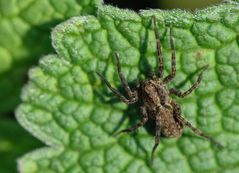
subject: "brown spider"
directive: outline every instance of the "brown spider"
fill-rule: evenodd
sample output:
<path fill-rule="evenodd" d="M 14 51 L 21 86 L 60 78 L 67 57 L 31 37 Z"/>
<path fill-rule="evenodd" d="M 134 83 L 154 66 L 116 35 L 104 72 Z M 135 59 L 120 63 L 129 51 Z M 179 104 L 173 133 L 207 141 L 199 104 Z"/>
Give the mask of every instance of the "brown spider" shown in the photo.
<path fill-rule="evenodd" d="M 172 34 L 172 30 L 170 28 L 170 43 L 172 51 L 172 73 L 164 78 L 163 77 L 164 68 L 162 56 L 161 47 L 159 36 L 157 30 L 157 22 L 155 17 L 153 17 L 154 29 L 156 39 L 157 43 L 157 57 L 159 61 L 159 73 L 143 81 L 137 85 L 136 89 L 132 90 L 129 86 L 121 71 L 121 65 L 119 61 L 119 56 L 116 52 L 115 56 L 117 63 L 117 69 L 119 78 L 125 90 L 129 97 L 129 100 L 121 94 L 114 88 L 110 84 L 100 73 L 97 73 L 99 76 L 112 92 L 123 102 L 127 104 L 133 104 L 139 101 L 142 102 L 142 106 L 140 106 L 142 117 L 141 121 L 129 128 L 119 131 L 117 134 L 124 132 L 134 132 L 138 128 L 144 125 L 148 120 L 148 118 L 152 118 L 155 122 L 156 126 L 155 140 L 155 144 L 152 150 L 151 157 L 151 161 L 153 161 L 153 156 L 156 149 L 160 141 L 160 137 L 161 133 L 167 137 L 174 137 L 178 138 L 182 135 L 183 131 L 183 126 L 187 126 L 196 134 L 212 142 L 218 146 L 223 147 L 222 145 L 211 137 L 205 134 L 200 130 L 195 127 L 181 115 L 181 111 L 180 106 L 169 96 L 172 94 L 182 98 L 188 95 L 197 88 L 201 81 L 203 72 L 208 68 L 208 65 L 204 66 L 201 71 L 196 82 L 185 92 L 181 92 L 174 88 L 168 89 L 166 85 L 168 83 L 175 77 L 176 73 L 175 51 L 174 42 Z"/>

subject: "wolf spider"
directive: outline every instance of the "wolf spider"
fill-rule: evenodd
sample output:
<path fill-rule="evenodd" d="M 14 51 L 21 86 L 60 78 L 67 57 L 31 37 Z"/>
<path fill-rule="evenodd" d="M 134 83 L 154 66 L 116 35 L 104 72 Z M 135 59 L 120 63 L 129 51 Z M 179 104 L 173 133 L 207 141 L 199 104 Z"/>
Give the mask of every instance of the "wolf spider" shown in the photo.
<path fill-rule="evenodd" d="M 172 73 L 165 77 L 164 76 L 164 67 L 161 48 L 161 45 L 159 37 L 156 18 L 153 16 L 154 31 L 156 39 L 157 56 L 159 63 L 159 70 L 158 74 L 151 77 L 141 82 L 133 90 L 129 87 L 128 83 L 124 77 L 121 70 L 121 65 L 119 61 L 119 55 L 115 52 L 115 56 L 117 63 L 117 69 L 119 78 L 129 98 L 124 97 L 121 93 L 111 86 L 104 76 L 97 72 L 97 73 L 102 80 L 113 93 L 123 102 L 129 105 L 139 101 L 143 104 L 140 107 L 142 118 L 138 123 L 129 128 L 122 130 L 117 133 L 118 134 L 125 132 L 133 132 L 137 129 L 145 124 L 148 120 L 150 118 L 154 120 L 156 125 L 155 132 L 155 144 L 152 150 L 151 155 L 151 161 L 153 161 L 153 156 L 155 151 L 157 147 L 160 142 L 160 137 L 161 133 L 167 137 L 174 137 L 178 138 L 182 135 L 184 126 L 189 127 L 195 134 L 204 138 L 210 141 L 220 147 L 224 147 L 222 145 L 211 137 L 207 135 L 203 132 L 195 127 L 187 120 L 181 116 L 181 111 L 180 106 L 169 95 L 175 95 L 182 98 L 190 94 L 194 90 L 198 87 L 202 79 L 203 72 L 208 68 L 208 65 L 204 66 L 199 74 L 197 80 L 187 91 L 183 92 L 179 91 L 174 88 L 168 89 L 166 84 L 173 80 L 176 74 L 176 70 L 175 49 L 174 42 L 172 34 L 172 30 L 170 28 L 170 43 L 172 51 L 171 57 L 172 69 Z"/>

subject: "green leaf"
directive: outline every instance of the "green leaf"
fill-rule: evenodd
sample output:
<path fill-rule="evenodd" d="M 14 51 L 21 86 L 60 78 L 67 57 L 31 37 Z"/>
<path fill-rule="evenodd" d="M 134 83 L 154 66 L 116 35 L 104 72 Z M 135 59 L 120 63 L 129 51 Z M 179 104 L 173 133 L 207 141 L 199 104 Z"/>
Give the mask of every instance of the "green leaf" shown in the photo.
<path fill-rule="evenodd" d="M 26 133 L 26 132 L 18 123 L 11 120 L 3 120 L 3 117 L 0 122 L 0 156 L 1 154 L 0 161 L 1 162 L 0 171 L 2 173 L 10 173 L 17 172 L 17 168 L 16 163 L 17 158 L 21 156 L 25 153 L 30 151 L 37 147 L 41 147 L 42 145 L 40 142 L 35 139 L 29 134 Z"/>
<path fill-rule="evenodd" d="M 0 0 L 0 63 L 1 61 L 0 68 L 0 111 L 2 115 L 13 110 L 20 101 L 19 94 L 20 96 L 20 90 L 22 86 L 26 81 L 26 73 L 30 66 L 36 63 L 41 55 L 53 52 L 51 45 L 50 37 L 49 37 L 52 27 L 72 16 L 88 14 L 95 14 L 96 6 L 102 3 L 102 0 L 61 0 L 60 4 L 57 0 L 26 0 L 22 1 L 10 0 Z"/>
<path fill-rule="evenodd" d="M 239 65 L 238 57 L 239 53 L 237 35 L 239 31 L 239 15 L 238 4 L 228 3 L 197 11 L 194 15 L 188 12 L 179 10 L 169 11 L 154 10 L 142 11 L 138 14 L 128 10 L 122 10 L 109 6 L 104 6 L 99 9 L 97 17 L 89 16 L 72 18 L 54 28 L 52 35 L 52 42 L 57 54 L 45 56 L 40 60 L 39 65 L 29 71 L 30 82 L 24 87 L 22 94 L 23 102 L 16 112 L 18 121 L 35 136 L 48 146 L 27 154 L 19 160 L 19 167 L 22 173 L 84 172 L 109 173 L 129 172 L 151 173 L 197 173 L 201 172 L 212 173 L 235 173 L 239 171 L 239 125 L 238 121 L 239 107 L 238 99 L 239 95 L 238 75 Z M 221 150 L 209 142 L 194 135 L 190 130 L 186 128 L 182 137 L 178 139 L 161 138 L 161 142 L 156 154 L 154 166 L 148 164 L 151 150 L 154 144 L 154 130 L 150 123 L 144 128 L 140 128 L 136 134 L 113 137 L 111 133 L 130 126 L 140 118 L 137 106 L 128 107 L 120 102 L 114 101 L 116 99 L 96 75 L 94 71 L 99 71 L 116 87 L 122 91 L 122 87 L 117 76 L 116 65 L 112 55 L 113 52 L 119 52 L 123 73 L 130 83 L 139 78 L 141 79 L 156 67 L 155 48 L 155 38 L 151 22 L 153 14 L 158 20 L 160 37 L 162 42 L 164 59 L 167 73 L 171 70 L 171 53 L 167 28 L 172 27 L 176 45 L 177 63 L 177 75 L 171 86 L 176 86 L 181 90 L 185 90 L 195 81 L 197 72 L 203 65 L 209 64 L 210 68 L 204 73 L 204 78 L 198 89 L 185 99 L 177 99 L 183 110 L 183 115 L 199 128 L 225 145 L 227 149 Z"/>

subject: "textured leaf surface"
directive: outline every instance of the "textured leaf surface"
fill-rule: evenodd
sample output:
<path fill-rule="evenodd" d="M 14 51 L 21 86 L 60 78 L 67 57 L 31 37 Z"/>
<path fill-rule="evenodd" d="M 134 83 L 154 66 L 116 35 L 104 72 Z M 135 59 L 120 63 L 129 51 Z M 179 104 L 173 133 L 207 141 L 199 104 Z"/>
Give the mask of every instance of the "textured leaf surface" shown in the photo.
<path fill-rule="evenodd" d="M 52 42 L 58 55 L 49 55 L 42 58 L 38 66 L 30 70 L 29 75 L 30 80 L 23 90 L 22 97 L 23 102 L 16 112 L 19 122 L 34 135 L 45 143 L 47 147 L 25 155 L 19 162 L 19 167 L 23 173 L 42 172 L 46 173 L 58 172 L 117 173 L 121 172 L 158 173 L 190 173 L 194 172 L 219 173 L 235 173 L 239 171 L 239 159 L 238 155 L 239 147 L 239 128 L 238 117 L 239 113 L 238 90 L 239 51 L 237 37 L 239 30 L 239 10 L 237 4 L 225 4 L 200 11 L 194 15 L 184 11 L 164 11 L 156 10 L 142 11 L 140 14 L 107 6 L 100 8 L 97 18 L 92 16 L 82 17 L 75 17 L 57 26 L 52 32 Z M 161 143 L 155 159 L 155 165 L 150 167 L 148 163 L 150 152 L 154 144 L 154 131 L 149 123 L 145 128 L 139 129 L 138 133 L 130 135 L 123 135 L 116 138 L 111 135 L 114 131 L 130 126 L 140 117 L 137 106 L 128 107 L 122 103 L 112 100 L 114 97 L 96 75 L 95 71 L 101 71 L 111 83 L 121 90 L 121 86 L 117 77 L 115 62 L 112 57 L 112 52 L 118 52 L 123 66 L 123 73 L 130 82 L 149 73 L 154 70 L 156 65 L 155 54 L 155 40 L 152 28 L 151 21 L 153 15 L 157 16 L 159 23 L 159 31 L 163 47 L 164 60 L 168 73 L 170 68 L 170 57 L 169 34 L 166 28 L 172 26 L 176 44 L 177 60 L 177 77 L 171 85 L 185 91 L 195 80 L 197 70 L 207 63 L 211 67 L 205 72 L 203 81 L 198 89 L 191 95 L 184 99 L 177 99 L 183 110 L 183 115 L 195 125 L 221 142 L 227 149 L 220 150 L 209 142 L 198 137 L 185 128 L 184 135 L 179 139 L 161 138 Z"/>
<path fill-rule="evenodd" d="M 1 119 L 0 124 L 0 164 L 1 162 L 0 171 L 2 173 L 12 173 L 17 172 L 17 165 L 16 167 L 17 162 L 17 158 L 23 155 L 24 153 L 34 149 L 34 148 L 42 146 L 39 141 L 38 141 L 31 136 L 31 135 L 26 133 L 26 132 L 17 122 L 9 120 L 5 120 Z"/>
<path fill-rule="evenodd" d="M 26 80 L 26 72 L 31 65 L 35 64 L 39 57 L 52 51 L 49 35 L 52 27 L 64 20 L 72 16 L 87 14 L 94 14 L 96 6 L 102 2 L 101 0 L 62 0 L 59 2 L 55 0 L 26 0 L 22 1 L 12 0 L 0 0 L 0 63 L 1 61 L 0 68 L 0 111 L 2 115 L 6 112 L 12 111 L 19 102 L 19 95 L 21 87 Z"/>

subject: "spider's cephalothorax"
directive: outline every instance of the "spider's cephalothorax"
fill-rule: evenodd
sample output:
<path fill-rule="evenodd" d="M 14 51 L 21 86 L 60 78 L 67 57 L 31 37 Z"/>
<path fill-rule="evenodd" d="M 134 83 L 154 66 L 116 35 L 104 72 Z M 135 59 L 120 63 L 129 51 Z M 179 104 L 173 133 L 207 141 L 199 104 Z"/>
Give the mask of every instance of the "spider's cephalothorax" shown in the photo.
<path fill-rule="evenodd" d="M 153 17 L 154 30 L 157 43 L 156 42 L 157 50 L 157 56 L 159 63 L 159 70 L 158 74 L 149 78 L 142 82 L 133 90 L 130 88 L 121 71 L 121 65 L 119 61 L 119 57 L 117 53 L 115 55 L 117 62 L 117 69 L 120 80 L 125 90 L 128 95 L 129 99 L 128 99 L 121 94 L 114 88 L 110 84 L 100 73 L 97 73 L 100 77 L 106 84 L 111 91 L 122 101 L 127 104 L 134 104 L 140 100 L 142 104 L 140 107 L 142 118 L 138 123 L 131 127 L 120 131 L 117 134 L 124 132 L 133 132 L 138 128 L 144 125 L 148 120 L 148 118 L 152 118 L 155 122 L 156 127 L 155 132 L 155 144 L 152 150 L 151 159 L 153 159 L 153 155 L 160 141 L 160 137 L 161 133 L 167 137 L 181 137 L 183 130 L 183 126 L 187 126 L 196 134 L 212 142 L 218 146 L 223 147 L 220 143 L 216 141 L 211 137 L 205 134 L 200 130 L 193 126 L 191 123 L 181 116 L 181 111 L 180 107 L 170 96 L 172 94 L 182 98 L 190 94 L 193 90 L 197 88 L 201 81 L 203 72 L 208 68 L 208 65 L 204 66 L 201 71 L 196 82 L 185 92 L 181 92 L 174 88 L 168 89 L 166 85 L 169 82 L 174 78 L 176 74 L 176 70 L 175 51 L 173 38 L 172 34 L 172 30 L 170 28 L 170 43 L 172 51 L 172 73 L 164 78 L 164 68 L 162 56 L 161 47 L 160 41 L 157 29 L 157 22 L 155 17 Z"/>

